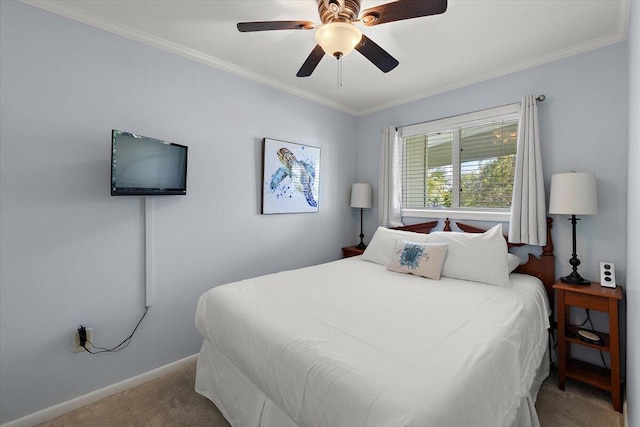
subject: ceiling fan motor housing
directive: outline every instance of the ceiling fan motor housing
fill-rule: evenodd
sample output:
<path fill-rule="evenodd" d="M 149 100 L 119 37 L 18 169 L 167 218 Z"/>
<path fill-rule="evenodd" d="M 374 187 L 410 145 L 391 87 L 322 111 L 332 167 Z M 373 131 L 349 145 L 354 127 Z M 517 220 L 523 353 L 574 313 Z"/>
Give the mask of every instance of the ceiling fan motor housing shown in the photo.
<path fill-rule="evenodd" d="M 317 0 L 318 4 L 318 10 L 320 18 L 323 24 L 331 22 L 349 22 L 356 21 L 358 18 L 360 10 L 360 0 Z"/>

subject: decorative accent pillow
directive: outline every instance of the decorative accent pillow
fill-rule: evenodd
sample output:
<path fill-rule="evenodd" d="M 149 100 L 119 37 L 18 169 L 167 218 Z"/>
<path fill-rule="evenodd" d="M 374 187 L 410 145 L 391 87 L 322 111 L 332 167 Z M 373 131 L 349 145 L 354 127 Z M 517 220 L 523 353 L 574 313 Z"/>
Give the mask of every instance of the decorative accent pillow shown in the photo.
<path fill-rule="evenodd" d="M 387 267 L 391 262 L 393 256 L 396 240 L 406 240 L 424 244 L 427 240 L 427 234 L 418 233 L 399 230 L 394 230 L 383 227 L 378 227 L 372 238 L 371 242 L 364 252 L 361 259 L 373 262 Z"/>
<path fill-rule="evenodd" d="M 434 232 L 428 235 L 428 243 L 448 243 L 448 253 L 441 271 L 442 276 L 480 282 L 498 286 L 509 287 L 508 251 L 506 241 L 502 233 L 502 226 L 499 224 L 483 233 L 439 232 Z"/>
<path fill-rule="evenodd" d="M 388 270 L 404 273 L 408 273 L 436 280 L 440 280 L 441 271 L 447 252 L 447 244 L 424 243 L 420 243 L 403 240 L 397 240 L 395 245 L 393 258 L 391 262 L 387 267 Z"/>

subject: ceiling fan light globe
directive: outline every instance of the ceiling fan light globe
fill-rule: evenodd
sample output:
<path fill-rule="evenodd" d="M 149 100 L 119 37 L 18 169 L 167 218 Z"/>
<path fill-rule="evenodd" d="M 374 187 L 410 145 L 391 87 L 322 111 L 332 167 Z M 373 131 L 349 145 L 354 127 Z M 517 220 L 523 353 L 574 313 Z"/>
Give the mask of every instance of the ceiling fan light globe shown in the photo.
<path fill-rule="evenodd" d="M 333 22 L 322 25 L 318 28 L 315 35 L 316 41 L 322 48 L 326 54 L 337 57 L 345 56 L 352 51 L 362 38 L 362 33 L 359 28 L 352 24 L 343 22 Z"/>

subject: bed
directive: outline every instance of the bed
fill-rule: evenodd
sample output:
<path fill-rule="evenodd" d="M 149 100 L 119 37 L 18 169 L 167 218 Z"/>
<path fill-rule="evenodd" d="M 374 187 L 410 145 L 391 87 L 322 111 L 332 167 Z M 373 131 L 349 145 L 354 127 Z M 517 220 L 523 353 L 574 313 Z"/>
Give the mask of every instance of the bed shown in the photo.
<path fill-rule="evenodd" d="M 379 227 L 364 255 L 214 287 L 201 296 L 196 310 L 196 326 L 204 338 L 197 366 L 196 391 L 211 400 L 234 427 L 483 426 L 527 427 L 539 425 L 534 405 L 538 389 L 549 372 L 548 339 L 554 260 L 549 218 L 547 243 L 539 256 L 528 254 L 523 261 L 508 264 L 507 245 L 500 226 L 485 230 L 446 220 L 443 232 L 431 232 L 437 221 L 392 229 Z M 401 260 L 408 254 L 415 255 L 417 248 L 427 252 L 408 261 L 421 263 L 418 269 L 404 274 L 395 267 L 414 268 Z M 441 263 L 435 279 L 421 274 L 434 275 L 433 263 Z"/>

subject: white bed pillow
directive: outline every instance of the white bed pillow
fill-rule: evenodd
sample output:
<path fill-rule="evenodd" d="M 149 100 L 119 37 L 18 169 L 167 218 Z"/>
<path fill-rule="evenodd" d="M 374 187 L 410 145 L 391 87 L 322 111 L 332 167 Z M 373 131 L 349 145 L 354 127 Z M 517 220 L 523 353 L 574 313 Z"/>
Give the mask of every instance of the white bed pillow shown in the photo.
<path fill-rule="evenodd" d="M 395 245 L 393 257 L 391 262 L 387 267 L 388 270 L 420 276 L 431 279 L 440 280 L 442 266 L 444 262 L 447 252 L 447 245 L 436 243 L 420 243 L 403 240 L 397 240 Z"/>
<path fill-rule="evenodd" d="M 509 286 L 509 269 L 507 255 L 508 251 L 506 241 L 502 233 L 502 225 L 497 225 L 483 233 L 435 232 L 428 235 L 428 243 L 448 243 L 448 252 L 441 272 L 442 276 L 480 282 L 503 287 Z"/>
<path fill-rule="evenodd" d="M 389 229 L 380 225 L 374 234 L 370 243 L 362 255 L 361 259 L 373 262 L 387 267 L 391 262 L 393 256 L 396 240 L 406 240 L 421 243 L 426 243 L 428 234 Z"/>
<path fill-rule="evenodd" d="M 519 266 L 521 262 L 520 258 L 517 255 L 510 253 L 507 254 L 508 260 L 508 270 L 509 272 L 513 272 Z"/>

